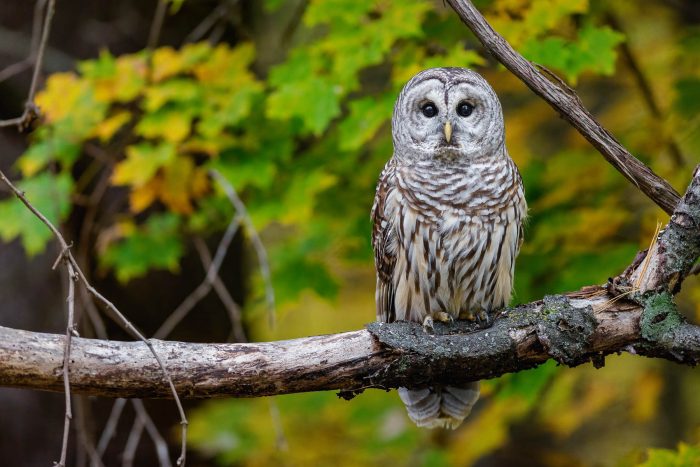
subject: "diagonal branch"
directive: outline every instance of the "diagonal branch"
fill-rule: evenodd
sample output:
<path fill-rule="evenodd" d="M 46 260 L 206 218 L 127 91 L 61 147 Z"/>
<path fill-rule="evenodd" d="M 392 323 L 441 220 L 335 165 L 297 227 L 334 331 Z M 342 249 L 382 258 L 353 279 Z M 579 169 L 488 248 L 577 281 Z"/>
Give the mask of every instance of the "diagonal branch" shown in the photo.
<path fill-rule="evenodd" d="M 464 23 L 475 35 L 489 52 L 510 71 L 519 78 L 535 93 L 552 107 L 601 153 L 605 159 L 667 213 L 671 215 L 679 200 L 679 195 L 670 184 L 637 159 L 614 138 L 591 114 L 583 105 L 578 96 L 562 82 L 553 82 L 521 55 L 499 34 L 491 26 L 469 0 L 447 0 Z"/>
<path fill-rule="evenodd" d="M 0 127 L 4 127 L 16 125 L 22 130 L 27 127 L 38 114 L 38 109 L 34 103 L 34 99 L 43 62 L 43 57 L 45 52 L 55 8 L 55 0 L 48 0 L 42 30 L 41 37 L 34 61 L 34 68 L 27 99 L 25 103 L 25 109 L 21 116 L 14 118 L 0 121 Z"/>
<path fill-rule="evenodd" d="M 145 344 L 151 356 L 156 361 L 161 373 L 161 377 L 164 378 L 177 407 L 181 419 L 182 441 L 182 448 L 180 457 L 177 462 L 178 466 L 184 465 L 186 453 L 186 436 L 188 423 L 185 413 L 169 372 L 160 356 L 154 348 L 152 342 L 145 338 L 141 332 L 117 309 L 115 305 L 95 289 L 89 282 L 71 252 L 70 247 L 62 235 L 46 217 L 30 203 L 23 191 L 19 190 L 0 170 L 0 179 L 15 195 L 42 223 L 46 225 L 60 244 L 62 253 L 59 259 L 63 260 L 71 278 L 77 277 L 77 281 L 81 282 L 87 291 L 105 307 L 116 321 L 135 337 Z M 65 352 L 69 352 L 71 342 L 67 339 Z M 66 419 L 70 420 L 70 414 L 67 409 Z M 64 390 L 68 391 L 68 384 Z M 68 325 L 72 327 L 72 321 Z"/>

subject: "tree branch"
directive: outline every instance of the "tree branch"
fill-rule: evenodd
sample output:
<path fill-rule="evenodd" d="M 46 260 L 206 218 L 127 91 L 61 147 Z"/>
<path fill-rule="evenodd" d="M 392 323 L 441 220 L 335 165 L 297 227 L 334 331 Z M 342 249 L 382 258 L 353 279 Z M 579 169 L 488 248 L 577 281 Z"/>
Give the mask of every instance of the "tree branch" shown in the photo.
<path fill-rule="evenodd" d="M 673 212 L 679 200 L 679 195 L 667 181 L 657 175 L 622 146 L 591 114 L 583 105 L 576 93 L 555 76 L 551 75 L 557 82 L 551 81 L 530 62 L 517 52 L 513 48 L 503 37 L 494 30 L 469 0 L 447 0 L 466 26 L 471 30 L 489 52 L 510 71 L 519 78 L 535 93 L 551 106 L 600 152 L 606 160 L 668 214 Z"/>
<path fill-rule="evenodd" d="M 602 296 L 587 298 L 553 296 L 511 310 L 495 322 L 493 327 L 480 330 L 470 323 L 461 322 L 448 326 L 436 323 L 436 335 L 426 334 L 419 324 L 404 322 L 370 324 L 366 330 L 283 341 L 248 344 L 202 344 L 152 340 L 153 347 L 164 359 L 179 395 L 186 398 L 203 398 L 229 396 L 252 397 L 321 390 L 339 390 L 350 395 L 369 388 L 419 387 L 431 384 L 456 384 L 493 377 L 537 366 L 551 358 L 571 367 L 590 360 L 601 366 L 605 355 L 625 350 L 695 365 L 700 359 L 700 332 L 697 327 L 681 323 L 670 298 L 664 302 L 657 300 L 643 305 L 620 300 L 611 305 L 609 298 Z M 172 392 L 148 349 L 139 342 L 119 342 L 75 337 L 72 342 L 70 383 L 73 393 L 111 397 L 172 398 Z M 63 336 L 0 328 L 0 385 L 55 391 L 63 391 L 62 374 Z M 657 328 L 669 327 L 669 333 L 654 333 Z"/>
<path fill-rule="evenodd" d="M 436 323 L 436 335 L 426 334 L 418 323 L 371 323 L 366 330 L 276 342 L 233 344 L 202 344 L 149 340 L 147 347 L 140 343 L 74 338 L 71 348 L 70 385 L 73 393 L 114 397 L 165 398 L 178 394 L 188 398 L 232 396 L 251 397 L 321 390 L 338 390 L 347 398 L 367 388 L 421 387 L 431 384 L 459 384 L 532 368 L 550 359 L 571 367 L 589 361 L 601 367 L 605 355 L 625 351 L 695 365 L 700 361 L 700 327 L 686 323 L 676 309 L 672 297 L 700 254 L 700 165 L 671 220 L 647 254 L 640 254 L 628 269 L 605 286 L 586 287 L 579 292 L 555 296 L 504 311 L 491 328 L 479 329 L 476 324 L 460 321 L 448 326 Z M 0 328 L 0 385 L 56 391 L 63 391 L 64 336 Z M 167 367 L 172 383 L 163 379 L 163 366 Z M 162 366 L 153 357 L 153 353 L 162 356 Z"/>

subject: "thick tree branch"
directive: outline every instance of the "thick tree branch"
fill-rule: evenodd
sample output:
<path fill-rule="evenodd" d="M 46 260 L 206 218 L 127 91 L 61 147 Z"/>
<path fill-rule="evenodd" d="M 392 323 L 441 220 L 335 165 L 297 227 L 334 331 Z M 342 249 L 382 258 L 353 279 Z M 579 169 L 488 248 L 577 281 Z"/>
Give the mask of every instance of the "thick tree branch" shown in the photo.
<path fill-rule="evenodd" d="M 660 207 L 669 214 L 673 212 L 679 200 L 679 195 L 668 183 L 630 153 L 599 123 L 583 105 L 576 93 L 560 80 L 551 75 L 557 82 L 550 80 L 531 63 L 522 56 L 499 34 L 491 26 L 469 0 L 447 0 L 464 23 L 475 35 L 489 52 L 509 70 L 519 78 L 534 92 L 550 105 L 602 154 L 604 158 Z"/>
<path fill-rule="evenodd" d="M 70 386 L 74 393 L 120 397 L 171 397 L 175 393 L 190 398 L 226 396 L 249 397 L 322 390 L 339 390 L 346 398 L 367 388 L 419 387 L 431 384 L 458 384 L 531 368 L 551 359 L 570 366 L 589 361 L 601 366 L 605 355 L 623 350 L 693 365 L 700 361 L 700 327 L 688 324 L 676 310 L 672 297 L 700 254 L 700 165 L 682 201 L 649 253 L 640 255 L 628 269 L 605 287 L 593 286 L 572 294 L 546 297 L 542 300 L 505 311 L 488 330 L 462 321 L 449 326 L 437 325 L 435 335 L 426 334 L 420 325 L 406 322 L 370 324 L 367 330 L 275 342 L 236 344 L 199 344 L 150 340 L 147 347 L 141 342 L 121 342 L 74 338 L 71 349 Z M 0 328 L 0 385 L 59 391 L 64 390 L 63 372 L 64 336 Z M 173 386 L 163 379 L 163 367 L 167 368 Z M 153 357 L 153 352 L 162 357 L 162 368 Z"/>
<path fill-rule="evenodd" d="M 609 298 L 594 293 L 592 298 L 555 296 L 511 310 L 488 329 L 475 329 L 474 325 L 462 322 L 450 326 L 436 325 L 436 335 L 426 334 L 420 325 L 405 322 L 372 324 L 365 330 L 284 341 L 249 344 L 200 344 L 152 340 L 153 347 L 163 358 L 179 395 L 188 398 L 232 396 L 249 397 L 322 390 L 339 390 L 350 395 L 367 388 L 415 387 L 437 383 L 453 384 L 488 378 L 537 366 L 550 358 L 571 366 L 592 360 L 596 365 L 602 364 L 604 355 L 625 350 L 692 364 L 700 361 L 700 333 L 696 327 L 682 324 L 670 298 L 664 302 L 656 300 L 643 305 L 620 300 L 611 304 Z M 119 342 L 93 339 L 73 338 L 70 380 L 73 393 L 116 397 L 167 398 L 173 395 L 150 351 L 141 342 Z M 0 328 L 0 385 L 56 391 L 63 391 L 62 372 L 63 336 Z"/>

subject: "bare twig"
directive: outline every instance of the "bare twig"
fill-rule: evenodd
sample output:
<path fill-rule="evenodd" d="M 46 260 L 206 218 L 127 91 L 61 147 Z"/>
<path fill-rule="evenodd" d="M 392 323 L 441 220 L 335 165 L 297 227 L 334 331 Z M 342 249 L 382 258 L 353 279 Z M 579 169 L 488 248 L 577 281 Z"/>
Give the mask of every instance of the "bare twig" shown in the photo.
<path fill-rule="evenodd" d="M 77 430 L 79 441 L 79 445 L 81 445 L 87 453 L 91 467 L 103 467 L 104 465 L 91 438 L 88 434 L 86 423 L 85 405 L 90 402 L 84 396 L 78 396 L 75 401 L 75 408 L 77 424 Z"/>
<path fill-rule="evenodd" d="M 64 253 L 64 261 L 73 268 L 73 275 L 77 274 L 79 280 L 90 294 L 105 306 L 113 318 L 123 326 L 138 339 L 145 343 L 153 357 L 156 361 L 171 391 L 181 419 L 182 435 L 182 450 L 177 465 L 184 465 L 186 452 L 187 419 L 170 374 L 152 344 L 110 301 L 101 294 L 90 284 L 70 251 L 69 246 L 61 234 L 49 220 L 29 202 L 24 193 L 14 186 L 1 170 L 0 179 L 7 185 L 26 207 L 48 227 L 58 241 Z"/>
<path fill-rule="evenodd" d="M 105 339 L 108 337 L 105 325 L 100 315 L 98 310 L 87 291 L 82 287 L 80 294 L 81 302 L 85 311 L 92 328 L 94 331 L 94 335 L 101 339 Z"/>
<path fill-rule="evenodd" d="M 75 283 L 77 278 L 72 265 L 65 260 L 65 256 L 68 250 L 66 249 L 62 251 L 60 256 L 64 258 L 68 274 L 68 292 L 67 301 L 68 305 L 67 320 L 64 348 L 63 368 L 62 372 L 63 374 L 65 401 L 65 408 L 64 427 L 60 459 L 56 465 L 59 467 L 65 467 L 68 447 L 68 441 L 70 433 L 70 425 L 72 417 L 71 403 L 70 380 L 69 372 L 70 368 L 70 358 L 71 342 L 74 330 Z"/>
<path fill-rule="evenodd" d="M 209 15 L 208 15 L 189 33 L 188 33 L 183 42 L 183 44 L 200 41 L 208 31 L 213 27 L 223 18 L 227 15 L 234 2 L 226 1 L 218 5 Z"/>
<path fill-rule="evenodd" d="M 139 399 L 133 399 L 131 402 L 135 410 L 137 418 L 141 420 L 142 423 L 152 440 L 155 446 L 158 459 L 161 467 L 171 467 L 172 463 L 169 455 L 167 443 L 161 435 L 145 408 L 142 401 Z"/>
<path fill-rule="evenodd" d="M 246 342 L 248 341 L 243 328 L 241 309 L 230 294 L 228 290 L 218 274 L 216 275 L 213 285 L 216 292 L 228 313 L 231 324 L 231 336 L 235 342 Z M 212 266 L 212 259 L 209 250 L 204 241 L 201 237 L 196 236 L 192 241 L 198 253 L 204 269 L 207 270 Z"/>
<path fill-rule="evenodd" d="M 122 453 L 122 467 L 132 467 L 136 450 L 140 441 L 145 424 L 143 419 L 137 416 L 130 432 L 124 449 Z"/>
<path fill-rule="evenodd" d="M 219 244 L 213 261 L 208 269 L 204 280 L 170 315 L 161 325 L 154 334 L 154 338 L 162 339 L 168 336 L 174 328 L 194 307 L 197 303 L 207 295 L 210 291 L 233 238 L 240 224 L 240 215 L 236 215 L 232 219 L 227 228 Z"/>
<path fill-rule="evenodd" d="M 531 63 L 514 50 L 510 44 L 490 26 L 485 19 L 469 0 L 446 0 L 465 24 L 475 35 L 493 56 L 559 113 L 565 119 L 602 154 L 605 159 L 652 200 L 669 214 L 673 212 L 680 199 L 679 195 L 669 184 L 631 154 L 603 127 L 595 119 L 582 104 L 577 96 L 548 79 Z"/>
<path fill-rule="evenodd" d="M 42 32 L 41 39 L 36 54 L 34 66 L 34 70 L 27 99 L 25 105 L 25 109 L 22 115 L 16 118 L 0 121 L 0 127 L 4 127 L 17 125 L 21 131 L 38 115 L 38 110 L 34 102 L 34 99 L 38 83 L 38 79 L 40 74 L 44 55 L 48 39 L 55 6 L 55 0 L 48 0 Z"/>
<path fill-rule="evenodd" d="M 257 255 L 261 274 L 265 285 L 269 323 L 271 327 L 274 327 L 276 311 L 275 310 L 275 301 L 274 290 L 271 277 L 269 263 L 266 250 L 252 221 L 248 213 L 245 205 L 237 194 L 232 184 L 216 170 L 210 170 L 210 175 L 214 178 L 224 191 L 237 213 L 240 216 L 252 243 Z"/>
<path fill-rule="evenodd" d="M 281 421 L 280 412 L 275 398 L 268 398 L 269 408 L 270 415 L 273 427 L 275 431 L 275 440 L 277 449 L 284 452 L 288 451 L 288 444 Z"/>
<path fill-rule="evenodd" d="M 127 399 L 121 398 L 117 398 L 114 402 L 109 416 L 97 445 L 97 453 L 100 458 L 103 456 L 109 443 L 114 436 L 118 423 L 120 417 L 127 402 Z"/>
<path fill-rule="evenodd" d="M 35 4 L 34 11 L 31 41 L 29 51 L 29 55 L 24 59 L 8 66 L 0 71 L 0 83 L 32 67 L 36 62 L 36 58 L 42 30 L 42 25 L 43 13 L 47 0 L 37 0 Z"/>
<path fill-rule="evenodd" d="M 148 40 L 146 49 L 150 51 L 154 50 L 158 43 L 164 20 L 168 4 L 168 0 L 158 0 L 157 6 L 152 23 L 150 28 Z"/>

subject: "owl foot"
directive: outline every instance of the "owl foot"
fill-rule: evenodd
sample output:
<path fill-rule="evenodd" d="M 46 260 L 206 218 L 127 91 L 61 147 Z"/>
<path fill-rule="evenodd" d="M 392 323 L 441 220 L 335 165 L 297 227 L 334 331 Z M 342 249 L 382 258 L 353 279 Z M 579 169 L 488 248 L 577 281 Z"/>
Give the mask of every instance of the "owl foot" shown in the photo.
<path fill-rule="evenodd" d="M 440 311 L 438 312 L 434 312 L 433 315 L 433 319 L 445 323 L 453 323 L 454 319 L 452 315 L 448 313 Z"/>
<path fill-rule="evenodd" d="M 424 332 L 431 334 L 435 333 L 434 332 L 434 324 L 433 317 L 429 315 L 427 316 L 426 316 L 423 322 L 423 326 Z"/>
<path fill-rule="evenodd" d="M 493 322 L 490 316 L 490 315 L 491 314 L 484 310 L 480 310 L 476 317 L 476 319 L 479 325 L 482 329 L 485 328 L 492 327 L 490 326 L 494 323 Z"/>
<path fill-rule="evenodd" d="M 476 320 L 476 314 L 471 310 L 462 310 L 459 315 L 459 319 L 464 319 L 472 322 Z"/>

